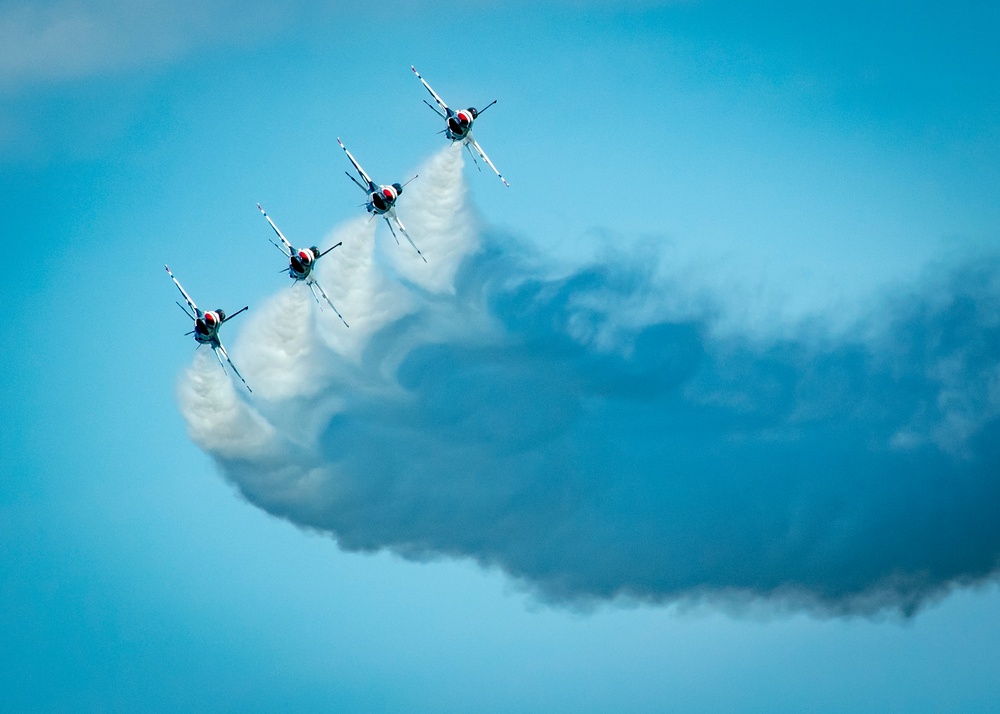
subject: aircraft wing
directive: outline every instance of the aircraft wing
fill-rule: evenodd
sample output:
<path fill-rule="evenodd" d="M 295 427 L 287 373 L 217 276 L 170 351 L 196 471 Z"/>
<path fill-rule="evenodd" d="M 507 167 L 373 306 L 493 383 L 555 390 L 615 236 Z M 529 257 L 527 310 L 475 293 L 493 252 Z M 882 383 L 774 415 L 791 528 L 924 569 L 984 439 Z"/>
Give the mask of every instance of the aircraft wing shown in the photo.
<path fill-rule="evenodd" d="M 216 338 L 215 343 L 212 345 L 217 357 L 219 358 L 220 364 L 222 364 L 222 360 L 220 354 L 225 357 L 226 360 L 229 364 L 233 371 L 240 379 L 244 384 L 251 394 L 252 390 L 237 369 L 230 358 L 220 340 Z M 223 364 L 223 368 L 225 371 L 225 365 Z"/>
<path fill-rule="evenodd" d="M 488 157 L 476 140 L 470 137 L 472 146 L 481 157 L 497 175 L 504 184 L 509 187 L 509 184 L 500 173 Z"/>
<path fill-rule="evenodd" d="M 244 307 L 234 313 L 226 316 L 221 322 L 223 323 L 227 322 L 242 313 L 248 310 L 248 306 L 244 306 Z"/>
<path fill-rule="evenodd" d="M 166 271 L 183 296 L 188 305 L 194 312 L 197 317 L 201 317 L 202 312 L 183 288 L 177 279 L 173 275 L 168 266 L 165 266 Z"/>
<path fill-rule="evenodd" d="M 260 211 L 268 222 L 281 241 L 284 247 L 281 251 L 288 257 L 290 257 L 294 249 L 288 240 L 284 236 L 272 220 L 258 202 L 257 206 Z"/>
<path fill-rule="evenodd" d="M 423 78 L 417 70 L 411 64 L 411 69 L 423 85 L 432 96 L 437 104 L 447 113 L 449 110 L 448 106 L 444 102 Z"/>
<path fill-rule="evenodd" d="M 348 323 L 334 305 L 321 286 L 315 278 L 311 278 L 309 282 L 310 289 L 311 288 L 315 287 L 330 306 L 346 326 L 349 327 Z"/>
<path fill-rule="evenodd" d="M 427 263 L 427 259 L 411 238 L 399 218 L 393 213 L 392 217 L 400 231 L 424 262 Z M 392 233 L 394 238 L 396 238 L 395 231 L 393 228 L 388 216 L 383 216 Z M 398 237 L 396 241 L 398 245 Z"/>
<path fill-rule="evenodd" d="M 341 241 L 322 252 L 318 255 L 316 257 L 317 260 L 322 257 L 329 253 L 336 248 L 340 247 L 343 242 Z"/>
<path fill-rule="evenodd" d="M 367 174 L 361 167 L 339 138 L 337 138 L 338 143 L 345 152 L 351 163 L 363 179 L 368 183 L 370 187 L 374 186 L 374 183 Z"/>

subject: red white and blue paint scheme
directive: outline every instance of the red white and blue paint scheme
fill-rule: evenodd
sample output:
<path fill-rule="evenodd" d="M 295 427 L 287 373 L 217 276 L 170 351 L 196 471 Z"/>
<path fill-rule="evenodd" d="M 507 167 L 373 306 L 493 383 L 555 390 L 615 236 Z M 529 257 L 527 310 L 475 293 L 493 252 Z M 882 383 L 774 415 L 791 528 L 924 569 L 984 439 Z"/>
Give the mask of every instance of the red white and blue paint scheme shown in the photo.
<path fill-rule="evenodd" d="M 425 257 L 409 235 L 395 212 L 395 204 L 404 187 L 418 176 L 415 176 L 403 184 L 395 183 L 388 185 L 375 184 L 338 137 L 337 141 L 362 179 L 364 183 L 360 182 L 348 172 L 346 174 L 368 197 L 365 207 L 370 214 L 383 217 L 398 244 L 398 238 L 393 227 L 393 222 L 421 258 L 427 262 Z"/>
<path fill-rule="evenodd" d="M 318 305 L 322 308 L 319 295 L 326 301 L 345 325 L 349 327 L 348 323 L 337 309 L 313 275 L 313 268 L 318 260 L 336 248 L 341 246 L 343 242 L 339 242 L 321 253 L 319 248 L 315 246 L 297 249 L 293 247 L 258 202 L 257 206 L 280 240 L 282 245 L 269 241 L 289 259 L 288 276 L 297 281 L 305 282 Z"/>
<path fill-rule="evenodd" d="M 203 345 L 211 346 L 225 372 L 225 365 L 222 361 L 223 356 L 250 393 L 252 390 L 240 374 L 231 360 L 220 340 L 218 334 L 222 324 L 247 310 L 247 306 L 228 316 L 222 309 L 203 311 L 198 307 L 173 275 L 168 266 L 164 266 L 168 274 L 186 301 L 188 308 L 177 302 L 177 304 L 194 323 L 194 329 L 186 334 L 194 336 L 199 348 Z"/>
<path fill-rule="evenodd" d="M 472 127 L 477 117 L 498 101 L 496 99 L 481 110 L 471 107 L 457 111 L 449 107 L 422 77 L 412 65 L 411 69 L 436 102 L 440 110 L 424 100 L 427 105 L 446 121 L 446 128 L 441 132 L 452 142 L 461 141 L 471 156 L 478 170 L 479 166 L 472 151 L 474 149 L 488 166 L 492 169 L 504 184 L 509 187 L 509 183 L 504 178 L 474 138 L 472 132 Z"/>

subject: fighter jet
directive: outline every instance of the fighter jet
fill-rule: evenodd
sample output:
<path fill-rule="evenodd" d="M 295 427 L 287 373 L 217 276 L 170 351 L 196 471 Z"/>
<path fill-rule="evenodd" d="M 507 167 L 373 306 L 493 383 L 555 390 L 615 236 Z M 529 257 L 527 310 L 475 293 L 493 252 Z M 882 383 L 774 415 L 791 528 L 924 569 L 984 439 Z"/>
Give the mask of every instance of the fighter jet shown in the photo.
<path fill-rule="evenodd" d="M 342 241 L 322 252 L 315 245 L 309 248 L 295 249 L 285 237 L 258 202 L 257 206 L 280 240 L 282 245 L 269 241 L 289 259 L 288 276 L 297 281 L 305 282 L 318 305 L 322 309 L 317 290 L 346 326 L 350 327 L 312 274 L 313 268 L 318 260 L 336 248 L 342 246 Z"/>
<path fill-rule="evenodd" d="M 394 183 L 390 185 L 379 185 L 373 182 L 338 137 L 337 141 L 364 182 L 360 182 L 348 172 L 344 173 L 363 191 L 367 194 L 366 210 L 374 216 L 383 216 L 398 245 L 398 238 L 391 222 L 390 217 L 410 244 L 426 263 L 426 259 L 410 237 L 395 211 L 395 203 L 402 191 L 404 186 L 416 178 L 416 175 L 404 184 Z"/>
<path fill-rule="evenodd" d="M 473 148 L 484 161 L 496 174 L 505 185 L 509 187 L 509 183 L 503 177 L 472 135 L 472 126 L 477 117 L 498 101 L 494 100 L 480 111 L 473 107 L 456 111 L 449 107 L 430 86 L 412 65 L 411 69 L 436 102 L 440 110 L 424 100 L 426 104 L 446 121 L 446 128 L 442 131 L 451 142 L 461 141 L 469 153 L 478 169 L 478 164 L 472 151 Z"/>
<path fill-rule="evenodd" d="M 221 309 L 209 311 L 202 311 L 189 296 L 167 266 L 166 271 L 185 299 L 190 311 L 178 302 L 177 304 L 194 323 L 194 329 L 185 335 L 193 335 L 199 347 L 206 344 L 211 346 L 225 372 L 225 365 L 222 361 L 223 356 L 234 372 L 251 393 L 252 390 L 235 367 L 220 340 L 218 334 L 221 325 L 241 313 L 247 310 L 248 305 L 229 316 Z"/>

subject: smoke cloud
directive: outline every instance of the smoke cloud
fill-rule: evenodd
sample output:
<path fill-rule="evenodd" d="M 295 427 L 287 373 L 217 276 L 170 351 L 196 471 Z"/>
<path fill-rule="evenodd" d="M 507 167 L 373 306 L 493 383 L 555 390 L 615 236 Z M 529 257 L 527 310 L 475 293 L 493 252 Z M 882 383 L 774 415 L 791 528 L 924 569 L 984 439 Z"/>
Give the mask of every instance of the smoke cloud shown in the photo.
<path fill-rule="evenodd" d="M 990 259 L 938 273 L 911 294 L 888 299 L 853 331 L 812 329 L 770 340 L 715 329 L 721 308 L 677 308 L 678 281 L 663 280 L 648 256 L 593 266 L 555 278 L 532 266 L 479 224 L 465 196 L 461 154 L 454 146 L 433 157 L 400 200 L 400 215 L 427 256 L 425 265 L 405 242 L 397 247 L 379 222 L 350 222 L 327 240 L 344 240 L 343 249 L 319 265 L 319 278 L 352 327 L 317 309 L 305 289 L 286 289 L 248 321 L 232 352 L 256 393 L 244 396 L 209 358 L 199 355 L 179 384 L 180 405 L 193 438 L 252 503 L 301 526 L 331 534 L 346 551 L 390 550 L 409 558 L 458 557 L 501 568 L 548 600 L 576 605 L 619 598 L 658 602 L 707 599 L 738 604 L 758 600 L 829 613 L 911 612 L 928 599 L 996 575 L 1000 541 L 1000 264 Z"/>

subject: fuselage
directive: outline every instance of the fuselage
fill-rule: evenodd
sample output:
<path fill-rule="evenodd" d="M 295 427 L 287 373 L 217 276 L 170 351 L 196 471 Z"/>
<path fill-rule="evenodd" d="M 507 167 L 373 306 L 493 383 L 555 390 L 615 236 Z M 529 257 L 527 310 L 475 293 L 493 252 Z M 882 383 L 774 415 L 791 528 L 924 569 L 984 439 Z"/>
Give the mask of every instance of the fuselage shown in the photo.
<path fill-rule="evenodd" d="M 225 314 L 221 309 L 212 311 L 205 312 L 195 320 L 194 335 L 194 339 L 200 344 L 212 344 L 216 342 L 218 338 L 218 332 L 221 325 L 225 318 Z"/>
<path fill-rule="evenodd" d="M 470 108 L 455 112 L 449 109 L 446 121 L 447 126 L 446 133 L 446 137 L 453 141 L 458 141 L 466 139 L 478 114 L 476 108 Z"/>
<path fill-rule="evenodd" d="M 402 186 L 398 184 L 391 185 L 382 185 L 370 191 L 367 206 L 368 211 L 377 215 L 381 215 L 391 211 L 402 190 Z"/>
<path fill-rule="evenodd" d="M 289 276 L 297 280 L 304 280 L 309 276 L 314 266 L 318 252 L 318 248 L 303 249 L 293 250 L 289 260 Z"/>

